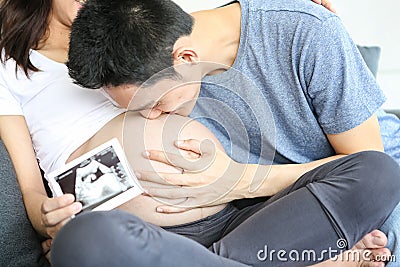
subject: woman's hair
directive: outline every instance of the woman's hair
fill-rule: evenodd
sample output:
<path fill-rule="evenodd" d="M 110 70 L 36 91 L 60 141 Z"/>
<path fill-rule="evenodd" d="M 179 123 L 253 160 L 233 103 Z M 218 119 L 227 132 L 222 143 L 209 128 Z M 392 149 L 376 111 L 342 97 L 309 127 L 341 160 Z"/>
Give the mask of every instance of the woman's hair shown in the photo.
<path fill-rule="evenodd" d="M 30 49 L 38 47 L 40 41 L 45 35 L 48 28 L 48 20 L 52 5 L 52 0 L 0 0 L 0 49 L 2 54 L 0 59 L 2 63 L 11 58 L 15 60 L 18 66 L 22 68 L 27 76 L 29 70 L 34 71 L 39 71 L 31 62 L 29 58 Z"/>

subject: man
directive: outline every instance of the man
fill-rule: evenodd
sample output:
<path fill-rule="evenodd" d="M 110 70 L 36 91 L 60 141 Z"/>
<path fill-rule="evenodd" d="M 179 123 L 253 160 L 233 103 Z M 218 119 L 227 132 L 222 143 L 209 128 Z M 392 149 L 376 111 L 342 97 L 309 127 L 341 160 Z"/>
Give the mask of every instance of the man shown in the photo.
<path fill-rule="evenodd" d="M 231 157 L 240 162 L 290 164 L 283 166 L 274 188 L 265 186 L 266 175 L 257 176 L 255 190 L 248 190 L 254 180 L 231 176 L 231 183 L 240 182 L 244 189 L 230 188 L 227 192 L 222 185 L 228 183 L 213 184 L 215 194 L 204 198 L 204 188 L 186 188 L 191 185 L 207 185 L 221 177 L 214 167 L 205 169 L 178 161 L 169 154 L 167 159 L 162 152 L 150 151 L 146 154 L 149 158 L 175 165 L 185 171 L 180 175 L 168 176 L 168 182 L 187 187 L 180 189 L 163 190 L 149 189 L 150 194 L 160 197 L 186 197 L 187 201 L 179 207 L 162 206 L 159 210 L 163 212 L 178 212 L 194 206 L 223 203 L 243 195 L 249 197 L 270 196 L 291 184 L 298 178 L 298 171 L 312 164 L 319 164 L 364 150 L 374 150 L 383 151 L 376 112 L 384 100 L 383 95 L 337 16 L 306 1 L 247 1 L 243 0 L 219 9 L 193 14 L 194 24 L 191 17 L 183 12 L 174 12 L 178 7 L 166 4 L 166 8 L 162 10 L 142 1 L 122 1 L 118 10 L 113 3 L 89 1 L 73 25 L 71 40 L 69 67 L 71 75 L 80 85 L 91 88 L 103 88 L 120 106 L 139 111 L 150 120 L 164 113 L 175 113 L 187 116 L 212 118 L 201 121 L 215 133 L 225 147 L 230 144 L 230 134 L 235 131 L 240 120 L 249 140 L 242 145 L 232 141 L 233 150 L 243 153 L 231 153 Z M 199 150 L 197 142 L 192 140 L 176 145 L 181 149 L 196 153 L 202 158 L 210 151 Z M 240 119 L 232 120 L 221 107 L 230 107 Z M 141 179 L 160 182 L 154 175 L 144 174 Z M 202 101 L 198 102 L 193 113 L 194 101 L 199 94 Z M 267 148 L 276 147 L 273 154 L 269 148 L 264 156 L 262 147 Z M 213 166 L 224 161 L 217 157 Z M 199 177 L 210 177 L 202 182 L 198 183 Z M 273 121 L 276 133 L 270 130 Z M 262 113 L 267 114 L 263 123 Z M 267 179 L 274 180 L 272 173 Z M 268 172 L 257 166 L 264 174 Z M 200 78 L 203 83 L 200 91 Z"/>

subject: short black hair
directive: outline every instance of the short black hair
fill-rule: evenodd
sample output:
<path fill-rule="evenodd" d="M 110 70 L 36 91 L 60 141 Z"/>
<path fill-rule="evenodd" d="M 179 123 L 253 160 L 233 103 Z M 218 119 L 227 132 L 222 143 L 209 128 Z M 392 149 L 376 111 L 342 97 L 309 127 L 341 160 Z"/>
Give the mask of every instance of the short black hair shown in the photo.
<path fill-rule="evenodd" d="M 125 84 L 141 85 L 156 73 L 173 66 L 173 46 L 180 37 L 190 35 L 193 27 L 193 18 L 176 4 L 170 0 L 88 0 L 80 10 L 71 28 L 69 55 L 67 65 L 70 75 L 76 83 L 84 87 L 95 89 L 105 86 L 117 86 Z"/>

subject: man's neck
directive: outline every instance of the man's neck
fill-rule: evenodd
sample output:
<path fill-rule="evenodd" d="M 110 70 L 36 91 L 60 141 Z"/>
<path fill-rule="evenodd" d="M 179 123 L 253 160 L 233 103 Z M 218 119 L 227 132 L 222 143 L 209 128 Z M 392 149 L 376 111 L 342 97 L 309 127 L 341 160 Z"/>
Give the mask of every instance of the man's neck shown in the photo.
<path fill-rule="evenodd" d="M 231 67 L 236 59 L 240 42 L 241 26 L 241 10 L 239 2 L 230 5 L 216 9 L 196 12 L 191 14 L 195 20 L 193 31 L 191 35 L 192 42 L 199 53 L 200 59 L 202 61 L 217 63 L 209 66 L 215 66 L 205 70 L 204 69 L 205 75 L 212 75 L 221 72 L 221 68 L 214 67 L 220 64 Z"/>

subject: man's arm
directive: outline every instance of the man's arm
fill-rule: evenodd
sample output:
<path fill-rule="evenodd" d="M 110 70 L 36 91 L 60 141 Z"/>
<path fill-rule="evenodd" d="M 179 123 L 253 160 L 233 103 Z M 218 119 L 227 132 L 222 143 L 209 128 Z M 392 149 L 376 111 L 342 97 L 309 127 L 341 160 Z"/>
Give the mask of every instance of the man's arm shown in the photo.
<path fill-rule="evenodd" d="M 336 150 L 336 155 L 308 163 L 300 164 L 276 165 L 272 165 L 270 175 L 265 179 L 265 183 L 261 186 L 257 192 L 249 193 L 246 197 L 254 197 L 253 194 L 257 196 L 263 196 L 264 194 L 273 195 L 293 183 L 303 174 L 313 169 L 326 163 L 344 156 L 363 151 L 374 150 L 383 152 L 384 148 L 380 134 L 380 130 L 378 121 L 376 115 L 373 115 L 372 117 L 360 125 L 348 131 L 342 133 L 331 135 L 327 135 L 332 147 Z M 249 169 L 249 177 L 246 177 L 244 182 L 247 183 L 253 178 L 251 173 L 255 173 L 254 169 L 257 169 L 258 165 L 252 165 Z"/>
<path fill-rule="evenodd" d="M 311 162 L 302 164 L 271 165 L 241 164 L 235 162 L 219 149 L 193 139 L 176 143 L 178 148 L 198 155 L 201 160 L 191 160 L 195 157 L 183 159 L 181 155 L 176 155 L 158 151 L 148 151 L 147 158 L 175 166 L 184 168 L 184 174 L 157 174 L 145 173 L 141 175 L 141 179 L 153 182 L 178 185 L 183 188 L 160 189 L 156 188 L 147 188 L 149 194 L 154 196 L 168 198 L 187 198 L 186 202 L 181 204 L 181 207 L 161 206 L 160 211 L 167 213 L 179 212 L 191 207 L 226 203 L 236 199 L 271 196 L 292 184 L 305 173 L 328 162 L 353 153 L 368 150 L 383 151 L 383 146 L 379 131 L 379 125 L 375 115 L 362 124 L 348 131 L 338 134 L 328 136 L 337 155 Z M 161 176 L 165 181 L 154 180 Z"/>
<path fill-rule="evenodd" d="M 335 150 L 337 154 L 341 154 L 346 155 L 361 151 L 367 150 L 371 150 L 384 151 L 384 148 L 381 136 L 380 131 L 379 123 L 376 115 L 373 116 L 357 127 L 345 132 L 337 134 L 331 134 L 327 136 L 332 146 Z"/>

